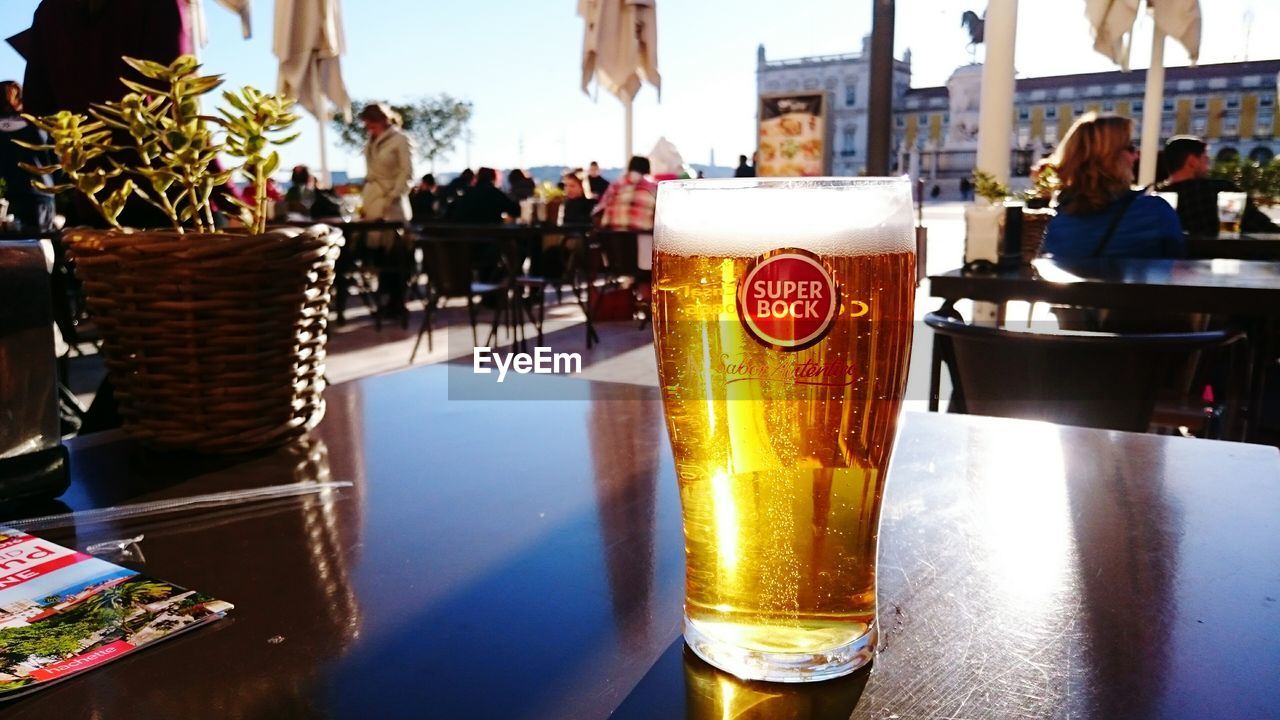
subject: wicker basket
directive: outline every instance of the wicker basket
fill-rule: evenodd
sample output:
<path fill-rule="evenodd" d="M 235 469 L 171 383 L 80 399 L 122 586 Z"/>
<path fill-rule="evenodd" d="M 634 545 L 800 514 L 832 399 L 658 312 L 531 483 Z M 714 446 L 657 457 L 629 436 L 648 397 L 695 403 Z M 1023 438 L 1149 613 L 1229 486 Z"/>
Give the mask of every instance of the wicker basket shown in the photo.
<path fill-rule="evenodd" d="M 89 307 L 103 339 L 105 359 L 125 428 L 130 434 L 150 446 L 215 453 L 239 452 L 283 443 L 305 433 L 323 417 L 324 361 L 328 310 L 336 260 L 343 242 L 341 231 L 320 224 L 307 229 L 289 228 L 256 235 L 69 230 L 62 237 L 84 286 Z"/>
<path fill-rule="evenodd" d="M 1040 254 L 1044 236 L 1049 222 L 1056 214 L 1055 210 L 1047 208 L 1039 209 L 1023 209 L 1022 224 L 1021 254 L 1023 262 L 1028 264 Z"/>

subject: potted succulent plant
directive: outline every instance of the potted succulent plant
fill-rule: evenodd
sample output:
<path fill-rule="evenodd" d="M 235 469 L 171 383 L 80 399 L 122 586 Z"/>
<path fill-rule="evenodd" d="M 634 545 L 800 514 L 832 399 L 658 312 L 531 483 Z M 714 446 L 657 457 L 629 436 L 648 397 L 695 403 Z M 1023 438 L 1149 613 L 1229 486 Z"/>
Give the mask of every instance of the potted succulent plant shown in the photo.
<path fill-rule="evenodd" d="M 1021 252 L 1023 261 L 1028 263 L 1039 255 L 1046 228 L 1057 212 L 1051 206 L 1060 184 L 1056 168 L 1052 163 L 1046 160 L 1039 163 L 1031 169 L 1031 187 L 1022 193 L 1025 204 L 1022 216 L 1022 229 Z"/>
<path fill-rule="evenodd" d="M 293 139 L 282 135 L 297 119 L 289 99 L 248 88 L 221 94 L 227 105 L 214 116 L 204 114 L 200 100 L 223 83 L 219 76 L 200 76 L 197 60 L 184 55 L 169 65 L 125 58 L 147 81 L 121 80 L 130 92 L 118 101 L 94 106 L 90 116 L 66 112 L 29 120 L 49 134 L 58 165 L 26 168 L 38 174 L 59 173 L 60 184 L 36 186 L 50 192 L 77 190 L 100 214 L 110 229 L 74 228 L 63 233 L 63 242 L 86 291 L 88 306 L 102 335 L 106 363 L 126 430 L 149 445 L 212 452 L 237 452 L 285 442 L 305 432 L 323 416 L 324 360 L 328 305 L 342 234 L 328 226 L 266 230 L 266 183 L 280 162 L 274 146 Z M 216 189 L 238 173 L 250 180 L 256 194 L 249 202 L 233 198 L 244 225 L 243 231 L 216 231 L 211 199 Z M 171 227 L 164 230 L 131 230 L 120 226 L 120 215 L 132 195 L 141 198 L 164 214 Z M 237 165 L 224 170 L 218 167 L 219 154 L 235 158 Z"/>

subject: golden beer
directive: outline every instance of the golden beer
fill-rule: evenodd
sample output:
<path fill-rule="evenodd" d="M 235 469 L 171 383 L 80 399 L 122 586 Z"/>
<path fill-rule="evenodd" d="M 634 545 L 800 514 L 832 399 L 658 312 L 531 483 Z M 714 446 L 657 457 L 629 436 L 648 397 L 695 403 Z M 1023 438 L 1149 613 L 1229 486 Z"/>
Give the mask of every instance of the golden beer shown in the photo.
<path fill-rule="evenodd" d="M 1222 234 L 1239 234 L 1241 230 L 1241 223 L 1239 218 L 1231 220 L 1220 220 L 1219 232 Z"/>
<path fill-rule="evenodd" d="M 905 182 L 881 179 L 857 181 L 739 181 L 660 185 L 653 280 L 654 332 L 665 411 L 680 485 L 686 540 L 686 637 L 692 649 L 712 664 L 747 679 L 806 681 L 846 674 L 869 661 L 875 645 L 875 571 L 880 505 L 906 379 L 912 332 L 915 269 L 909 198 Z M 788 206 L 796 193 L 802 210 L 831 211 L 831 217 L 808 238 L 770 212 L 773 205 Z M 727 233 L 714 213 L 705 218 L 703 234 L 692 224 L 698 204 L 716 205 L 712 193 L 729 195 L 745 214 Z M 867 228 L 858 229 L 857 200 L 868 204 Z"/>

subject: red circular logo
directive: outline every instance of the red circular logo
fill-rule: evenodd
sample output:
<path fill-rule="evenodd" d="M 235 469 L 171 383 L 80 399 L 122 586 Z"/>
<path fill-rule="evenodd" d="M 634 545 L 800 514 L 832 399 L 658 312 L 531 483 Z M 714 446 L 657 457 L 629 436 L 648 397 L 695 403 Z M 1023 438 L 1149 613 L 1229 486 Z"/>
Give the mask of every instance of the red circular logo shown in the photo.
<path fill-rule="evenodd" d="M 748 334 L 761 343 L 776 349 L 795 351 L 809 347 L 821 340 L 829 330 L 839 306 L 838 290 L 832 275 L 816 256 L 803 250 L 787 248 L 766 253 L 755 260 L 740 282 L 737 298 L 738 314 Z"/>

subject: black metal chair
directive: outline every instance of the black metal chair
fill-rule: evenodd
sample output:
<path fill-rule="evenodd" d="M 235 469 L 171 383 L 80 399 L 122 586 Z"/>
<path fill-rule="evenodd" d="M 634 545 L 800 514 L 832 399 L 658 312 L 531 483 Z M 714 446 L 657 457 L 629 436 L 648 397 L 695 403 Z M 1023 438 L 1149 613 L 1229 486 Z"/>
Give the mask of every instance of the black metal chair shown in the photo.
<path fill-rule="evenodd" d="M 957 318 L 930 312 L 924 322 L 934 330 L 934 353 L 948 367 L 954 390 L 949 410 L 955 412 L 1052 421 L 1056 423 L 1139 432 L 1148 432 L 1162 390 L 1204 351 L 1225 349 L 1230 368 L 1225 409 L 1229 414 L 1238 411 L 1239 378 L 1248 376 L 1241 353 L 1234 350 L 1244 334 L 1233 330 L 1148 334 L 1117 334 L 1071 331 L 1043 332 L 970 325 Z M 1200 432 L 1216 435 L 1218 423 L 1206 422 Z M 1201 403 L 1202 418 L 1212 421 L 1215 411 Z M 1182 399 L 1190 396 L 1190 376 L 1185 376 L 1185 385 L 1180 388 Z"/>
<path fill-rule="evenodd" d="M 434 315 L 442 301 L 453 298 L 465 298 L 474 342 L 478 346 L 477 322 L 480 304 L 488 297 L 495 307 L 493 324 L 486 343 L 492 343 L 496 336 L 499 324 L 508 304 L 508 287 L 506 283 L 476 281 L 472 254 L 473 246 L 470 242 L 445 239 L 426 239 L 418 243 L 423 252 L 423 263 L 427 279 L 424 306 L 424 317 L 411 354 L 410 363 L 414 361 L 424 334 L 427 338 L 429 353 L 433 348 L 432 336 Z"/>

